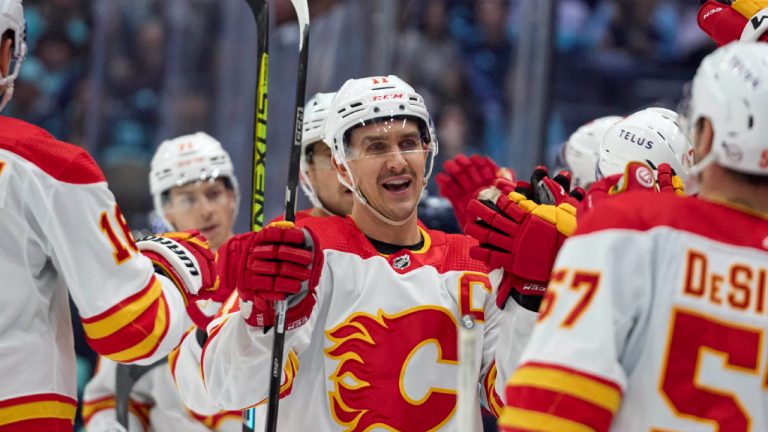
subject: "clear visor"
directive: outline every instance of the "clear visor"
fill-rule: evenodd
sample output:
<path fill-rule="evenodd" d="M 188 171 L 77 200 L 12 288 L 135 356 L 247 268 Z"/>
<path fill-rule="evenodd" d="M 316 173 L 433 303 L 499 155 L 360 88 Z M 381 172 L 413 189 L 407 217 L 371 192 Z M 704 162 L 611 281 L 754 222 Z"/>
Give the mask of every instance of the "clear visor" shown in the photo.
<path fill-rule="evenodd" d="M 305 160 L 307 169 L 310 169 L 318 171 L 325 171 L 334 169 L 331 161 L 332 155 L 330 148 L 322 141 L 317 141 L 308 145 L 305 150 Z"/>
<path fill-rule="evenodd" d="M 407 158 L 425 157 L 430 150 L 425 127 L 420 126 L 420 121 L 405 117 L 392 117 L 371 120 L 350 131 L 345 137 L 346 161 L 354 161 L 364 159 L 385 158 L 397 155 Z"/>
<path fill-rule="evenodd" d="M 220 178 L 209 178 L 209 179 L 198 181 L 173 188 L 168 192 L 164 202 L 164 210 L 168 213 L 183 213 L 201 209 L 207 206 L 213 208 L 217 208 L 225 206 L 231 198 L 230 190 L 225 183 L 224 179 Z"/>

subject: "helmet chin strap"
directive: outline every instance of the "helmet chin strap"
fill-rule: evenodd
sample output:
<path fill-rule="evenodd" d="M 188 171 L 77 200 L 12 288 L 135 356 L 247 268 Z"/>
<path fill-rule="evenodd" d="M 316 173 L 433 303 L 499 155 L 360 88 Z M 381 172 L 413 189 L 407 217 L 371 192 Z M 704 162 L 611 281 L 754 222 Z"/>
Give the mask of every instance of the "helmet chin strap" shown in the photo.
<path fill-rule="evenodd" d="M 359 189 L 355 186 L 353 189 L 356 198 L 364 205 L 368 208 L 370 212 L 380 220 L 385 223 L 391 226 L 396 226 L 398 227 L 404 225 L 416 212 L 419 206 L 415 206 L 412 212 L 404 220 L 398 221 L 391 219 L 385 216 L 369 204 L 367 200 Z"/>
<path fill-rule="evenodd" d="M 348 163 L 344 160 L 342 164 L 346 169 L 350 179 L 349 183 L 342 177 L 340 173 L 337 173 L 338 181 L 352 191 L 358 201 L 369 209 L 369 210 L 376 218 L 389 225 L 398 227 L 403 225 L 418 211 L 418 206 L 414 206 L 413 211 L 407 217 L 400 221 L 394 220 L 385 216 L 372 206 L 369 203 L 365 197 L 356 185 L 355 181 Z M 426 186 L 426 177 L 422 189 L 423 190 Z"/>
<path fill-rule="evenodd" d="M 697 163 L 691 166 L 688 173 L 688 184 L 685 184 L 688 193 L 698 192 L 701 186 L 701 174 L 704 170 L 706 168 L 715 161 L 717 157 L 713 148 L 704 158 Z"/>

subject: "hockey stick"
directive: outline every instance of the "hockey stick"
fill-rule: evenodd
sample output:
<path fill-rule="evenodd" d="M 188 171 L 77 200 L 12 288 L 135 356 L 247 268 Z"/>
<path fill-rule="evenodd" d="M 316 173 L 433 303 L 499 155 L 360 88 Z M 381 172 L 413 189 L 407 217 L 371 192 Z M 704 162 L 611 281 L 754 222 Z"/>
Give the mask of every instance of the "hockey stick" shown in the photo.
<path fill-rule="evenodd" d="M 300 166 L 301 148 L 303 133 L 303 122 L 305 99 L 308 57 L 309 29 L 309 13 L 307 0 L 291 0 L 297 15 L 300 33 L 299 56 L 296 90 L 293 143 L 291 147 L 289 171 L 286 189 L 286 199 L 284 221 L 295 222 L 295 217 Z M 287 306 L 286 300 L 275 302 L 276 322 L 272 353 L 266 431 L 271 432 L 276 431 L 282 372 L 283 355 L 285 339 L 285 318 Z"/>
<path fill-rule="evenodd" d="M 140 378 L 152 369 L 167 362 L 167 357 L 159 360 L 149 365 L 143 365 L 127 364 L 117 363 L 116 368 L 115 403 L 116 419 L 127 431 L 129 427 L 129 416 L 130 394 L 133 388 Z"/>
<path fill-rule="evenodd" d="M 479 365 L 479 356 L 477 352 L 479 345 L 479 330 L 470 315 L 464 315 L 461 319 L 461 325 L 459 326 L 458 345 L 459 362 L 458 373 L 457 419 L 458 425 L 457 432 L 469 432 L 475 430 L 477 407 L 477 388 Z"/>
<path fill-rule="evenodd" d="M 260 231 L 263 225 L 264 212 L 265 168 L 268 102 L 269 54 L 268 50 L 269 20 L 269 10 L 267 0 L 246 0 L 255 17 L 257 28 L 257 57 L 258 61 L 256 95 L 255 100 L 255 116 L 252 136 L 253 140 L 252 152 L 253 156 L 251 215 L 251 231 Z M 243 410 L 243 432 L 255 432 L 255 407 Z"/>

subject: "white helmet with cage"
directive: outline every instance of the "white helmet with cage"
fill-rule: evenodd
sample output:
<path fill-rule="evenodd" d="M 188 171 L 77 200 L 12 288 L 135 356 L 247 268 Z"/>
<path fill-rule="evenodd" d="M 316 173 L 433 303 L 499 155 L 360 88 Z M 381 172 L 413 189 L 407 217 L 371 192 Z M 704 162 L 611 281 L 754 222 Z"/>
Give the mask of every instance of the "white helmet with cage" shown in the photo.
<path fill-rule="evenodd" d="M 150 188 L 156 212 L 168 227 L 173 228 L 166 217 L 163 202 L 163 195 L 172 188 L 195 182 L 212 180 L 222 178 L 228 181 L 234 191 L 235 201 L 235 217 L 239 202 L 239 188 L 230 156 L 223 148 L 220 142 L 204 132 L 198 132 L 194 134 L 181 136 L 170 140 L 163 141 L 159 146 L 151 162 L 150 173 Z"/>
<path fill-rule="evenodd" d="M 394 119 L 409 118 L 418 122 L 423 142 L 427 144 L 428 159 L 422 187 L 425 187 L 433 169 L 434 159 L 438 151 L 438 145 L 434 130 L 434 126 L 423 99 L 411 86 L 397 76 L 389 75 L 348 80 L 339 90 L 335 98 L 325 126 L 325 140 L 331 147 L 334 158 L 338 164 L 344 165 L 350 177 L 350 182 L 345 181 L 339 174 L 339 181 L 350 189 L 363 204 L 368 205 L 367 201 L 356 185 L 348 165 L 348 132 L 354 128 L 367 125 L 375 121 L 386 121 Z M 386 218 L 375 209 L 371 208 L 376 216 L 387 223 L 397 225 L 401 223 Z"/>
<path fill-rule="evenodd" d="M 25 22 L 23 12 L 22 0 L 0 0 L 0 35 L 3 35 L 10 30 L 13 34 L 13 48 L 11 68 L 8 75 L 0 78 L 0 112 L 5 107 L 12 97 L 14 86 L 14 82 L 18 75 L 22 63 L 27 53 L 27 48 L 25 40 Z"/>
<path fill-rule="evenodd" d="M 687 127 L 692 130 L 700 119 L 708 119 L 712 122 L 713 136 L 711 152 L 694 166 L 693 172 L 698 173 L 711 162 L 738 172 L 755 175 L 768 175 L 768 99 L 768 44 L 761 42 L 738 42 L 721 47 L 706 57 L 702 62 L 693 80 L 690 100 L 687 107 L 689 112 L 685 113 Z"/>
<path fill-rule="evenodd" d="M 562 146 L 558 162 L 558 167 L 571 171 L 573 186 L 585 188 L 591 183 L 595 181 L 596 167 L 600 145 L 605 134 L 611 126 L 621 120 L 621 116 L 608 116 L 595 119 L 579 127 Z"/>
<path fill-rule="evenodd" d="M 597 171 L 597 178 L 623 173 L 627 163 L 634 161 L 644 162 L 654 168 L 663 163 L 669 164 L 684 181 L 688 181 L 688 173 L 692 163 L 692 145 L 678 123 L 678 115 L 673 111 L 667 109 L 654 107 L 645 109 L 635 113 L 616 123 L 607 130 L 600 147 Z"/>
<path fill-rule="evenodd" d="M 322 145 L 327 145 L 324 140 L 325 125 L 335 93 L 317 93 L 307 102 L 304 117 L 300 166 L 300 185 L 305 194 L 315 208 L 324 208 L 310 180 L 309 173 L 308 146 L 317 143 L 322 143 Z"/>

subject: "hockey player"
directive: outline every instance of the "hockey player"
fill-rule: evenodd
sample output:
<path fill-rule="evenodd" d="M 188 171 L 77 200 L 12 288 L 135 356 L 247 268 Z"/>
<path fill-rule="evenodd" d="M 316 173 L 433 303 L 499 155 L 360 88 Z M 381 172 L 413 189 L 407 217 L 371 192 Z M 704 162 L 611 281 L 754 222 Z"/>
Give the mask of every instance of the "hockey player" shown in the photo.
<path fill-rule="evenodd" d="M 151 162 L 150 187 L 156 213 L 171 231 L 199 229 L 208 238 L 214 250 L 234 235 L 233 231 L 239 200 L 239 188 L 230 157 L 219 141 L 205 133 L 200 132 L 161 142 Z M 135 384 L 129 398 L 129 431 L 168 430 L 201 431 L 240 431 L 240 414 L 214 411 L 205 416 L 187 410 L 181 401 L 167 364 L 160 364 L 145 373 Z M 120 430 L 116 418 L 116 363 L 102 357 L 95 375 L 87 385 L 84 394 L 83 418 L 88 432 L 102 432 Z M 188 309 L 195 324 L 204 328 L 222 304 L 216 302 Z M 185 327 L 193 325 L 189 318 Z"/>
<path fill-rule="evenodd" d="M 557 168 L 569 171 L 572 176 L 572 183 L 574 187 L 588 188 L 590 184 L 596 180 L 596 167 L 599 153 L 599 149 L 605 135 L 609 128 L 623 118 L 619 116 L 607 116 L 595 119 L 581 126 L 563 143 L 558 155 Z"/>
<path fill-rule="evenodd" d="M 484 404 L 495 410 L 499 401 L 495 389 L 504 382 L 508 369 L 495 367 L 513 363 L 537 315 L 508 300 L 504 311 L 496 308 L 493 288 L 485 265 L 466 256 L 473 242 L 469 237 L 421 229 L 417 223 L 416 206 L 430 173 L 437 145 L 429 127 L 430 119 L 422 99 L 410 86 L 395 76 L 350 80 L 340 89 L 327 122 L 325 137 L 333 145 L 334 164 L 340 179 L 356 196 L 349 218 L 308 219 L 303 230 L 284 223 L 272 225 L 257 233 L 233 238 L 220 249 L 222 270 L 244 264 L 250 272 L 238 279 L 223 279 L 223 283 L 236 285 L 240 298 L 239 309 L 214 321 L 203 354 L 204 379 L 211 397 L 230 410 L 264 402 L 267 394 L 274 318 L 273 301 L 288 297 L 285 367 L 278 430 L 453 430 L 456 426 L 457 325 L 462 316 L 473 316 L 482 335 L 482 346 L 476 354 L 481 365 L 476 374 Z"/>
<path fill-rule="evenodd" d="M 598 149 L 598 157 L 596 165 L 596 175 L 598 179 L 623 173 L 628 162 L 639 161 L 655 169 L 662 163 L 668 163 L 673 170 L 685 180 L 692 161 L 693 149 L 688 138 L 680 127 L 678 120 L 678 114 L 668 109 L 654 107 L 639 111 L 610 125 L 603 136 Z"/>
<path fill-rule="evenodd" d="M 5 288 L 0 295 L 0 370 L 5 372 L 0 390 L 0 428 L 4 431 L 72 431 L 76 407 L 75 363 L 68 297 L 72 298 L 79 311 L 88 343 L 100 354 L 119 362 L 151 363 L 164 356 L 180 342 L 186 305 L 203 295 L 211 296 L 218 285 L 213 253 L 199 233 L 178 233 L 134 243 L 126 222 L 97 165 L 83 149 L 59 141 L 39 128 L 15 119 L 0 116 L 0 270 Z M 11 98 L 14 82 L 26 51 L 23 10 L 21 0 L 0 0 L 0 90 L 3 106 Z"/>
<path fill-rule="evenodd" d="M 337 180 L 336 173 L 332 165 L 331 147 L 324 141 L 324 128 L 335 93 L 317 93 L 307 102 L 302 139 L 302 153 L 300 173 L 300 185 L 312 205 L 308 215 L 317 217 L 334 215 L 343 217 L 351 212 L 353 197 L 352 192 Z"/>
<path fill-rule="evenodd" d="M 314 207 L 310 209 L 297 212 L 297 225 L 312 217 L 337 216 L 343 217 L 351 211 L 352 197 L 349 189 L 340 185 L 332 166 L 330 148 L 323 140 L 324 127 L 334 94 L 330 93 L 318 93 L 307 102 L 304 123 L 300 180 L 302 188 Z M 185 337 L 179 349 L 178 355 L 171 358 L 171 366 L 178 388 L 185 405 L 197 413 L 211 415 L 217 413 L 221 408 L 209 397 L 202 381 L 200 362 L 202 346 L 207 336 L 198 331 Z M 238 301 L 236 293 L 225 306 L 225 313 Z"/>
<path fill-rule="evenodd" d="M 576 235 L 567 241 L 559 255 L 535 331 L 520 366 L 509 381 L 506 409 L 499 422 L 504 431 L 614 430 L 619 431 L 677 430 L 768 431 L 768 392 L 766 388 L 768 348 L 763 340 L 768 321 L 766 298 L 768 262 L 768 144 L 765 140 L 768 114 L 768 45 L 757 43 L 735 43 L 719 49 L 704 59 L 694 79 L 688 124 L 692 130 L 695 160 L 693 181 L 701 182 L 698 198 L 664 194 L 652 197 L 648 192 L 630 193 L 605 201 L 581 220 Z"/>
<path fill-rule="evenodd" d="M 582 216 L 607 196 L 630 190 L 674 191 L 680 194 L 692 194 L 696 192 L 696 184 L 691 184 L 686 191 L 685 185 L 692 162 L 693 149 L 689 139 L 680 127 L 677 113 L 663 108 L 654 107 L 639 111 L 615 123 L 606 131 L 598 150 L 598 160 L 595 168 L 597 180 L 590 185 L 587 196 L 580 208 Z"/>

